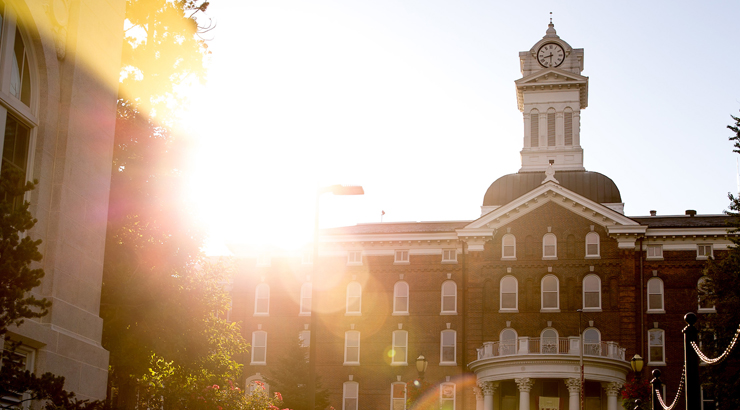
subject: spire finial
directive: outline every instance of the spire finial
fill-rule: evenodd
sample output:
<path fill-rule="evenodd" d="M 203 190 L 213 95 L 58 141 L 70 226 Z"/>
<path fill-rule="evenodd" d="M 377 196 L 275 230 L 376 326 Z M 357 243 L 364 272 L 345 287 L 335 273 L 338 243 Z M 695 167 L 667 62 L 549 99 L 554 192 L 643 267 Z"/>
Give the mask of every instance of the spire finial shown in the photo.
<path fill-rule="evenodd" d="M 552 12 L 549 12 L 550 16 L 550 23 L 548 24 L 552 25 L 553 24 L 552 19 Z"/>

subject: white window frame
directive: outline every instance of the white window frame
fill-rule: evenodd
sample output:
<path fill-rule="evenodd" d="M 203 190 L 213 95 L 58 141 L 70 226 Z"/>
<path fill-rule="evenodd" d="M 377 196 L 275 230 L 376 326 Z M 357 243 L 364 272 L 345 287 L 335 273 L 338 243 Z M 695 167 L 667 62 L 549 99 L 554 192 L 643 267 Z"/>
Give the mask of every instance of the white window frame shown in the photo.
<path fill-rule="evenodd" d="M 601 280 L 599 276 L 595 274 L 589 274 L 584 277 L 583 281 L 582 292 L 582 301 L 583 299 L 582 307 L 584 311 L 602 311 L 602 301 Z M 596 292 L 598 302 L 597 306 L 587 306 L 586 302 L 587 300 L 587 294 L 592 294 Z M 595 292 L 591 287 L 593 286 L 588 282 L 595 281 L 596 288 Z"/>
<path fill-rule="evenodd" d="M 267 332 L 262 330 L 252 331 L 251 360 L 251 365 L 266 365 L 266 361 L 267 353 L 266 355 L 267 347 Z M 262 349 L 263 360 L 259 360 L 258 361 L 259 357 L 255 357 L 258 348 Z M 262 335 L 264 343 L 260 344 L 257 339 L 258 335 Z"/>
<path fill-rule="evenodd" d="M 518 341 L 518 335 L 515 329 L 511 328 L 505 328 L 500 332 L 499 339 L 499 355 L 512 355 L 517 353 Z M 513 338 L 508 339 L 504 338 L 505 333 L 513 333 Z"/>
<path fill-rule="evenodd" d="M 651 277 L 647 282 L 646 290 L 647 294 L 647 313 L 665 313 L 665 290 L 664 283 L 662 279 L 657 277 Z M 651 295 L 660 295 L 660 307 L 651 307 Z M 651 289 L 651 283 L 656 284 L 659 288 L 659 292 L 655 292 L 655 289 Z"/>
<path fill-rule="evenodd" d="M 660 244 L 646 244 L 646 259 L 651 260 L 663 260 L 663 246 Z"/>
<path fill-rule="evenodd" d="M 440 366 L 457 366 L 456 358 L 457 360 L 457 337 L 456 330 L 447 329 L 440 332 Z M 444 356 L 445 348 L 452 349 L 453 357 L 453 361 L 445 361 Z M 447 344 L 445 344 L 445 335 L 449 335 L 452 334 L 452 343 L 450 344 L 448 339 Z"/>
<path fill-rule="evenodd" d="M 355 330 L 345 331 L 344 358 L 344 365 L 360 365 L 360 332 Z M 356 349 L 356 357 L 348 357 L 352 354 L 349 349 Z M 355 360 L 349 360 L 351 359 L 357 359 Z"/>
<path fill-rule="evenodd" d="M 698 307 L 697 312 L 700 313 L 716 313 L 716 308 L 714 305 L 711 307 L 702 307 L 702 297 L 703 293 L 702 288 L 702 284 L 709 279 L 707 276 L 702 276 L 697 282 Z"/>
<path fill-rule="evenodd" d="M 354 381 L 348 381 L 343 383 L 342 402 L 342 410 L 359 410 L 359 384 Z M 355 399 L 355 406 L 351 407 L 347 406 L 347 399 Z"/>
<path fill-rule="evenodd" d="M 518 312 L 518 280 L 513 275 L 507 275 L 502 277 L 500 281 L 499 291 L 500 307 L 499 312 Z M 514 297 L 514 307 L 504 307 L 504 294 L 511 294 L 513 293 Z M 505 285 L 505 281 L 509 282 L 513 281 L 514 288 L 513 292 L 504 292 Z"/>
<path fill-rule="evenodd" d="M 400 382 L 395 382 L 391 384 L 391 387 L 390 410 L 396 410 L 395 402 L 402 403 L 401 409 L 406 410 L 406 402 L 407 398 L 406 383 Z M 402 389 L 403 393 L 403 397 L 395 397 L 396 389 L 398 388 Z"/>
<path fill-rule="evenodd" d="M 560 312 L 559 299 L 559 278 L 552 274 L 548 274 L 543 277 L 541 281 L 541 311 L 546 312 Z M 554 291 L 550 290 L 545 291 L 545 281 L 549 278 L 554 278 L 555 282 L 555 293 L 556 307 L 546 307 L 544 302 L 545 298 L 545 292 L 550 293 Z"/>
<path fill-rule="evenodd" d="M 396 366 L 408 366 L 408 332 L 404 330 L 395 330 L 392 334 L 392 346 L 391 365 Z M 403 355 L 399 354 L 399 350 L 403 352 Z"/>
<path fill-rule="evenodd" d="M 697 247 L 697 255 L 696 259 L 699 260 L 706 260 L 713 257 L 713 245 L 711 244 L 698 244 Z"/>
<path fill-rule="evenodd" d="M 502 254 L 501 260 L 516 260 L 516 237 L 512 234 L 505 234 L 502 238 L 502 251 L 501 256 Z M 508 252 L 506 251 L 508 247 Z"/>
<path fill-rule="evenodd" d="M 408 315 L 409 313 L 410 291 L 408 283 L 404 281 L 398 281 L 394 286 L 393 311 L 393 315 Z M 401 307 L 400 299 L 402 299 L 405 298 L 405 308 Z"/>
<path fill-rule="evenodd" d="M 299 316 L 311 316 L 312 298 L 312 282 L 306 282 L 301 285 L 300 293 L 300 297 Z"/>
<path fill-rule="evenodd" d="M 440 409 L 445 409 L 444 405 L 444 401 L 451 401 L 452 405 L 451 410 L 455 410 L 456 406 L 456 385 L 450 382 L 440 383 L 439 394 L 439 403 Z M 445 397 L 446 388 L 451 389 L 452 397 Z"/>
<path fill-rule="evenodd" d="M 310 347 L 310 330 L 303 330 L 299 332 L 299 338 L 301 347 L 307 348 Z"/>
<path fill-rule="evenodd" d="M 13 353 L 17 355 L 16 360 L 23 360 L 23 369 L 33 373 L 35 369 L 35 364 L 36 350 L 23 344 L 17 344 Z M 12 403 L 22 403 L 20 408 L 25 410 L 30 408 L 30 401 L 31 395 L 27 392 L 20 394 L 20 399 L 15 396 L 8 396 L 0 397 L 0 406 L 5 405 L 9 405 Z M 10 353 L 10 349 L 15 341 L 9 339 L 7 333 L 3 346 L 4 355 Z M 0 368 L 2 368 L 2 363 L 0 363 Z M 14 360 L 12 359 L 4 359 L 7 360 Z"/>
<path fill-rule="evenodd" d="M 410 262 L 409 250 L 396 250 L 394 253 L 394 264 L 409 264 Z"/>
<path fill-rule="evenodd" d="M 599 330 L 593 327 L 588 328 L 584 329 L 583 334 L 584 350 L 584 354 L 589 355 L 596 356 L 601 355 L 601 334 Z M 597 336 L 597 339 L 596 343 L 589 343 L 586 338 L 586 334 L 589 332 L 595 332 Z"/>
<path fill-rule="evenodd" d="M 363 258 L 362 251 L 348 251 L 347 258 L 347 265 L 350 266 L 358 266 L 363 264 Z"/>
<path fill-rule="evenodd" d="M 557 354 L 559 351 L 559 334 L 556 329 L 552 328 L 553 327 L 549 327 L 542 330 L 540 334 L 540 353 L 545 354 Z M 546 352 L 547 347 L 545 339 L 554 344 L 554 351 L 550 350 Z M 545 336 L 546 331 L 548 333 L 554 333 L 554 337 L 552 336 Z"/>
<path fill-rule="evenodd" d="M 346 290 L 346 316 L 360 316 L 362 309 L 362 286 L 358 282 L 354 281 L 348 284 Z M 351 310 L 351 298 L 358 298 L 357 309 L 355 310 Z M 356 289 L 359 292 L 355 292 Z"/>
<path fill-rule="evenodd" d="M 441 315 L 453 315 L 457 314 L 457 284 L 452 280 L 448 280 L 442 283 L 441 290 Z M 454 310 L 445 310 L 445 298 L 453 298 Z"/>
<path fill-rule="evenodd" d="M 592 258 L 600 258 L 600 235 L 596 232 L 590 232 L 586 235 L 585 242 L 585 254 L 587 259 Z M 589 245 L 596 245 L 595 253 L 589 251 Z"/>
<path fill-rule="evenodd" d="M 659 366 L 666 365 L 665 356 L 665 348 L 666 344 L 665 337 L 665 331 L 661 329 L 649 329 L 648 332 L 648 365 L 655 366 Z M 653 360 L 653 356 L 651 350 L 652 346 L 658 346 L 661 350 L 661 360 Z M 661 336 L 662 342 L 661 344 L 653 343 L 653 339 L 651 337 L 652 334 L 658 334 Z"/>
<path fill-rule="evenodd" d="M 457 259 L 457 249 L 443 249 L 442 254 L 442 263 L 449 264 L 455 264 L 458 262 Z"/>
<path fill-rule="evenodd" d="M 543 235 L 542 244 L 542 250 L 543 260 L 557 260 L 557 238 L 555 234 L 551 233 L 547 233 Z M 549 253 L 546 251 L 548 247 L 552 247 L 553 252 Z"/>
<path fill-rule="evenodd" d="M 269 316 L 270 298 L 270 288 L 268 284 L 264 283 L 259 283 L 255 289 L 255 293 L 254 316 Z M 260 301 L 265 301 L 265 307 L 264 311 L 259 310 Z M 261 291 L 265 291 L 266 295 L 261 295 Z"/>

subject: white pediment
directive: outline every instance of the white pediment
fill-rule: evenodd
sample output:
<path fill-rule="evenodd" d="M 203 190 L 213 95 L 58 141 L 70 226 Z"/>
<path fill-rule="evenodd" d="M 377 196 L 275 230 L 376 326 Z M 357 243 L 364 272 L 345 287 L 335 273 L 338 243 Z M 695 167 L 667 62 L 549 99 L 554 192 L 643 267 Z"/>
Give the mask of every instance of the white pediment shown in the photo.
<path fill-rule="evenodd" d="M 577 74 L 552 67 L 541 70 L 515 81 L 518 88 L 524 86 L 533 86 L 555 84 L 586 84 L 588 81 L 588 77 Z"/>
<path fill-rule="evenodd" d="M 603 227 L 628 226 L 641 227 L 638 223 L 620 213 L 569 190 L 554 182 L 548 181 L 537 188 L 509 203 L 496 209 L 474 221 L 465 227 L 457 230 L 459 236 L 479 233 L 483 230 L 496 230 L 522 217 L 548 203 L 556 204 Z"/>

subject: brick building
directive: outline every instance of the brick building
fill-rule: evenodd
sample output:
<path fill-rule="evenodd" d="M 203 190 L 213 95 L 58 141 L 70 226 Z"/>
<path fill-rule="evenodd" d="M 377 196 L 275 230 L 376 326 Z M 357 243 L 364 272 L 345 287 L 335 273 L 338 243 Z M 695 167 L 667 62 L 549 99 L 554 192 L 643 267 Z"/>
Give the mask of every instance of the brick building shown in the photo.
<path fill-rule="evenodd" d="M 239 261 L 239 276 L 234 285 L 234 319 L 244 321 L 245 336 L 253 343 L 246 369 L 248 383 L 270 373 L 270 366 L 299 334 L 305 340 L 315 331 L 317 371 L 331 392 L 331 405 L 338 409 L 405 409 L 406 383 L 419 377 L 414 363 L 421 354 L 429 361 L 425 379 L 437 386 L 426 400 L 444 409 L 577 409 L 582 399 L 586 409 L 615 410 L 621 406 L 619 392 L 632 372 L 628 360 L 637 353 L 646 359 L 644 374 L 657 367 L 663 371 L 669 400 L 678 386 L 683 362 L 682 340 L 683 316 L 687 311 L 712 312 L 712 306 L 700 306 L 697 288 L 705 261 L 728 247 L 727 217 L 719 215 L 626 216 L 618 186 L 605 175 L 585 170 L 580 139 L 580 113 L 588 104 L 588 77 L 583 76 L 583 49 L 572 49 L 549 25 L 546 35 L 529 50 L 520 54 L 522 78 L 516 81 L 518 104 L 525 122 L 521 170 L 495 180 L 484 195 L 481 217 L 471 221 L 361 224 L 321 231 L 319 266 L 314 267 L 311 258 L 299 254 L 245 255 Z M 705 409 L 713 408 L 707 397 Z"/>

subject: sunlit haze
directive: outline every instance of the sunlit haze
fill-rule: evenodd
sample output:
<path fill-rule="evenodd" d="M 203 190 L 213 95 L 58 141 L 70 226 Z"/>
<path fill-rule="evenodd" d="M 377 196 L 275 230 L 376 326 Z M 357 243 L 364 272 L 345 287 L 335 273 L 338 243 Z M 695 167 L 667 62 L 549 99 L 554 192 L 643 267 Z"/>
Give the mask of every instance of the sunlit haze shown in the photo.
<path fill-rule="evenodd" d="M 485 190 L 498 176 L 519 171 L 523 134 L 522 116 L 517 108 L 514 81 L 520 78 L 518 52 L 528 50 L 544 36 L 551 11 L 557 34 L 575 48 L 584 48 L 584 75 L 589 76 L 589 107 L 581 112 L 581 142 L 586 170 L 607 174 L 619 186 L 627 215 L 682 214 L 688 208 L 703 213 L 720 213 L 728 206 L 727 193 L 737 191 L 736 159 L 726 127 L 740 108 L 736 18 L 740 13 L 740 2 L 566 2 L 535 2 L 397 0 L 347 1 L 256 1 L 218 0 L 207 10 L 217 27 L 207 35 L 211 52 L 207 82 L 190 90 L 191 106 L 181 125 L 197 140 L 190 177 L 197 216 L 209 227 L 211 250 L 226 242 L 292 248 L 311 241 L 316 187 L 334 184 L 362 184 L 365 196 L 321 196 L 321 227 L 371 222 L 392 221 L 465 220 L 478 218 Z"/>

